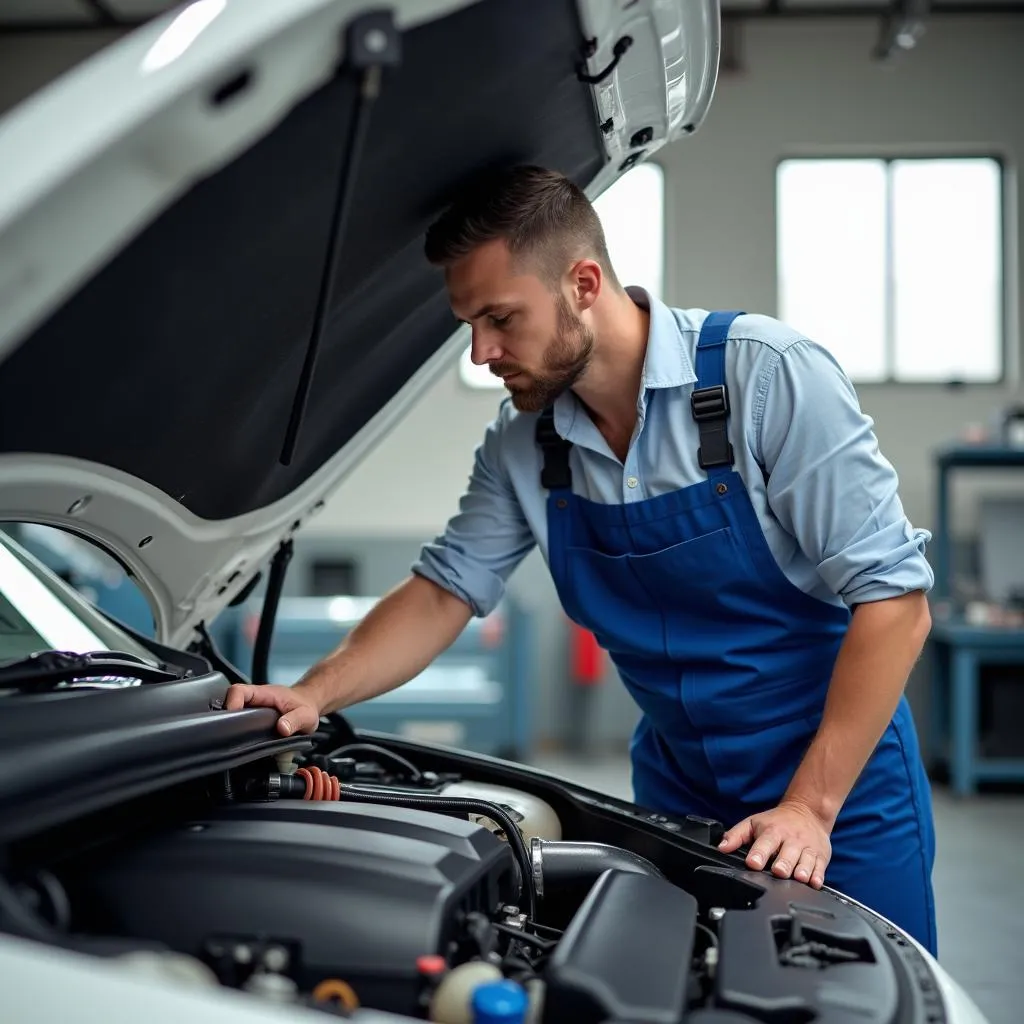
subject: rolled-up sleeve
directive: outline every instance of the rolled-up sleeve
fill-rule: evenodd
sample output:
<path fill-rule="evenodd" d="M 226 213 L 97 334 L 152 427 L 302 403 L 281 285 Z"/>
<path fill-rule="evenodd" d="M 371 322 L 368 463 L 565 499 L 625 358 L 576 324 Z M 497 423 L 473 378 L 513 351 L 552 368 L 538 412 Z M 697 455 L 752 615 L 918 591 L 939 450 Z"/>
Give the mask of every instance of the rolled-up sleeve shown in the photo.
<path fill-rule="evenodd" d="M 476 450 L 468 486 L 460 500 L 459 510 L 448 523 L 443 533 L 432 542 L 424 545 L 411 570 L 464 600 L 478 617 L 489 615 L 501 600 L 508 577 L 535 545 L 535 540 L 503 464 L 503 432 L 507 422 L 507 409 L 503 406 L 502 413 L 488 426 L 483 440 Z"/>
<path fill-rule="evenodd" d="M 931 533 L 913 527 L 906 516 L 898 492 L 898 479 L 895 469 L 881 453 L 871 419 L 861 409 L 854 387 L 833 357 L 821 346 L 803 339 L 782 352 L 765 377 L 759 456 L 768 475 L 767 496 L 773 513 L 817 568 L 827 586 L 850 606 L 932 589 L 934 575 L 924 552 Z"/>

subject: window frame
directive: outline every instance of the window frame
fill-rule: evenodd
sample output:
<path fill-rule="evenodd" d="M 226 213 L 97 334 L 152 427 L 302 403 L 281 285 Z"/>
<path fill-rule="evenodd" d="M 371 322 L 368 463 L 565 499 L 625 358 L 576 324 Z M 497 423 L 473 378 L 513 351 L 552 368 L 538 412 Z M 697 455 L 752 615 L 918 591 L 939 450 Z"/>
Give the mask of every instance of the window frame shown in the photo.
<path fill-rule="evenodd" d="M 780 226 L 778 177 L 781 166 L 790 162 L 871 161 L 885 163 L 887 170 L 887 197 L 892 198 L 888 186 L 891 165 L 898 162 L 991 160 L 996 166 L 999 174 L 998 221 L 1000 226 L 998 308 L 1001 338 L 998 345 L 999 373 L 993 379 L 975 381 L 950 379 L 928 380 L 905 379 L 894 375 L 895 357 L 895 338 L 892 326 L 894 285 L 891 274 L 886 274 L 885 288 L 886 302 L 885 376 L 877 379 L 850 378 L 856 388 L 893 387 L 920 389 L 961 390 L 967 388 L 1004 389 L 1012 382 L 1011 373 L 1015 367 L 1013 353 L 1020 343 L 1020 326 L 1014 313 L 1017 298 L 1015 248 L 1011 241 L 1017 237 L 1011 215 L 1012 207 L 1007 157 L 999 151 L 982 149 L 967 149 L 960 151 L 916 149 L 912 152 L 897 150 L 858 149 L 853 151 L 793 151 L 777 156 L 773 170 L 773 194 L 775 297 L 777 314 L 781 316 L 781 276 L 779 262 Z M 892 246 L 892 217 L 889 209 L 886 220 L 887 245 Z"/>

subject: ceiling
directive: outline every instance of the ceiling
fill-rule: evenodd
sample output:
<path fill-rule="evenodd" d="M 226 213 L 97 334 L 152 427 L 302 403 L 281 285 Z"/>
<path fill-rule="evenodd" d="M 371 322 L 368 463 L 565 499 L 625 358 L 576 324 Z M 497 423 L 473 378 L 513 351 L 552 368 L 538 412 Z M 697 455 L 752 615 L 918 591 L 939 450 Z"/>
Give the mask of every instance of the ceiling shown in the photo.
<path fill-rule="evenodd" d="M 999 12 L 1024 13 L 1024 4 L 1017 0 L 720 0 L 723 14 L 750 17 L 783 17 L 870 16 L 890 14 L 909 16 L 925 16 L 930 13 L 939 14 L 961 14 Z"/>
<path fill-rule="evenodd" d="M 878 16 L 887 14 L 920 17 L 930 14 L 1024 13 L 1023 0 L 721 0 L 723 14 L 730 19 L 783 17 Z M 0 31 L 15 32 L 104 28 L 135 25 L 163 11 L 179 5 L 182 0 L 0 0 Z"/>
<path fill-rule="evenodd" d="M 114 25 L 119 22 L 138 23 L 177 5 L 180 0 L 0 0 L 0 27 L 28 26 L 95 27 Z"/>

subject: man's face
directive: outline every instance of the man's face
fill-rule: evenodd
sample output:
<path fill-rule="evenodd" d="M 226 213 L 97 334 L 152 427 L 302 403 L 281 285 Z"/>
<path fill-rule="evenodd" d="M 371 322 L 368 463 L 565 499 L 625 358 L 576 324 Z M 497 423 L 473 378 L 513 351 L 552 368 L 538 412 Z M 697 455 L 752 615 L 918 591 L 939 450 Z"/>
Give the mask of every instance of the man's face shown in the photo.
<path fill-rule="evenodd" d="M 478 365 L 488 365 L 492 373 L 502 378 L 516 408 L 524 412 L 540 411 L 579 380 L 588 365 L 594 342 L 593 334 L 573 310 L 567 298 L 562 293 L 554 294 L 530 268 L 515 266 L 503 240 L 482 245 L 448 269 L 446 278 L 451 306 L 456 316 L 472 326 L 472 361 Z"/>

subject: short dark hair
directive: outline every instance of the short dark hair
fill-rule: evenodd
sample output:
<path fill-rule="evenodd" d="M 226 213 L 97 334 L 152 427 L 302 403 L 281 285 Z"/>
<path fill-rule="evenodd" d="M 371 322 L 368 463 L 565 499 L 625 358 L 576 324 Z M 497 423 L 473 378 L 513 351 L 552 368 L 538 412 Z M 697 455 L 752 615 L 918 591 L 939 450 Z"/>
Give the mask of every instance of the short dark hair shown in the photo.
<path fill-rule="evenodd" d="M 463 257 L 482 244 L 503 238 L 513 256 L 536 260 L 540 276 L 553 286 L 574 259 L 589 257 L 598 261 L 613 284 L 618 285 L 611 263 L 601 222 L 583 190 L 563 174 L 537 166 L 519 165 L 482 175 L 460 193 L 444 213 L 431 225 L 426 234 L 425 253 L 427 260 L 435 266 L 446 266 Z"/>

